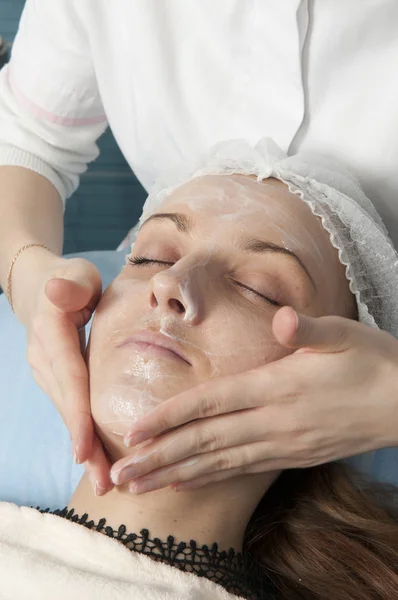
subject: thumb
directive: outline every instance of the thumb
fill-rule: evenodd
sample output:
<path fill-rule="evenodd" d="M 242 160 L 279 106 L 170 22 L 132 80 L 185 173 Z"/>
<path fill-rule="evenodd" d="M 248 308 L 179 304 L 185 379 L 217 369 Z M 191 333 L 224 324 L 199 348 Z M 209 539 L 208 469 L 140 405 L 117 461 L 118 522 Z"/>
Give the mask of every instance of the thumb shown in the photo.
<path fill-rule="evenodd" d="M 273 319 L 272 328 L 277 341 L 282 345 L 289 348 L 298 349 L 317 350 L 327 352 L 337 352 L 345 350 L 351 345 L 352 328 L 352 324 L 350 320 L 342 317 L 330 316 L 316 318 L 296 313 L 291 307 L 286 306 L 281 308 L 275 315 Z"/>
<path fill-rule="evenodd" d="M 64 312 L 75 312 L 87 307 L 92 311 L 97 304 L 102 292 L 102 283 L 100 273 L 94 265 L 88 263 L 79 265 L 70 265 L 70 267 L 65 273 L 63 277 L 56 277 L 51 279 L 46 283 L 45 292 L 48 298 L 56 307 Z"/>

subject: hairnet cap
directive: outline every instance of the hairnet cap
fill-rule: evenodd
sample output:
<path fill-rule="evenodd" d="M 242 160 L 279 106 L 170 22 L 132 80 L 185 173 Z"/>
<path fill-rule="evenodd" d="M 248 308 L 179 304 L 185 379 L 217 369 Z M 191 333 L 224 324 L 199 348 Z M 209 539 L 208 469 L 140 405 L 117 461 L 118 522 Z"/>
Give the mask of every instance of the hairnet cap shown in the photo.
<path fill-rule="evenodd" d="M 301 152 L 289 158 L 270 138 L 263 138 L 254 147 L 244 140 L 233 140 L 217 144 L 190 172 L 174 173 L 168 183 L 164 183 L 154 189 L 145 204 L 141 221 L 149 216 L 166 196 L 179 185 L 199 176 L 214 174 L 240 174 L 255 175 L 259 181 L 272 177 L 279 179 L 287 185 L 290 191 L 303 200 L 316 216 L 320 217 L 323 227 L 329 234 L 332 245 L 337 249 L 340 261 L 345 266 L 350 288 L 357 301 L 359 320 L 372 327 L 378 327 L 398 337 L 398 305 L 397 301 L 398 279 L 398 257 L 384 225 L 374 206 L 364 193 L 355 177 L 335 160 L 313 153 Z"/>

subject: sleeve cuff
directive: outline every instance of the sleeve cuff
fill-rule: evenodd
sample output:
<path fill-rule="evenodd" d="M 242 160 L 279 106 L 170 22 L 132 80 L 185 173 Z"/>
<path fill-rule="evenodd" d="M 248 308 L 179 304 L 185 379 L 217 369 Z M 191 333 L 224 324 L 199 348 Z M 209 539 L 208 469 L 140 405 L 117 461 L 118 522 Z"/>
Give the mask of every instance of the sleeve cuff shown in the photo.
<path fill-rule="evenodd" d="M 72 181 L 66 182 L 62 176 L 39 157 L 31 153 L 12 145 L 6 144 L 0 144 L 0 166 L 17 166 L 29 169 L 43 176 L 52 183 L 60 195 L 64 208 L 66 199 L 70 197 L 77 188 L 79 184 L 79 176 L 74 176 Z"/>

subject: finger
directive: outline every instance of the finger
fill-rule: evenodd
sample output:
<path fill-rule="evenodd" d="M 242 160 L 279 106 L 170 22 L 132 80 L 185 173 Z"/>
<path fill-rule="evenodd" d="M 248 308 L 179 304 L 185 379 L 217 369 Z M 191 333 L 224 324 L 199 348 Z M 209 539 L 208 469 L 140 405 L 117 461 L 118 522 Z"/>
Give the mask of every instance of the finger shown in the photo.
<path fill-rule="evenodd" d="M 138 451 L 133 455 L 122 459 L 113 465 L 111 471 L 111 478 L 114 483 L 121 485 L 133 477 L 141 476 L 194 455 L 206 453 L 221 449 L 264 440 L 264 438 L 273 439 L 278 436 L 277 426 L 270 433 L 267 423 L 274 423 L 280 419 L 274 406 L 265 413 L 263 409 L 251 409 L 241 412 L 238 419 L 235 413 L 195 421 L 156 440 L 151 444 Z"/>
<path fill-rule="evenodd" d="M 325 352 L 339 352 L 348 349 L 352 344 L 352 336 L 355 330 L 355 323 L 351 320 L 336 316 L 320 317 L 314 318 L 306 315 L 298 314 L 290 307 L 282 307 L 274 316 L 272 325 L 273 331 L 277 341 L 282 345 L 286 347 L 299 349 L 304 347 Z"/>
<path fill-rule="evenodd" d="M 65 405 L 62 400 L 62 396 L 60 387 L 51 370 L 49 369 L 46 370 L 45 379 L 36 369 L 32 368 L 32 374 L 36 382 L 53 402 L 57 408 L 70 435 L 72 441 L 73 449 L 72 449 L 74 460 L 77 464 L 84 462 L 85 458 L 81 458 L 85 456 L 85 448 L 78 444 L 71 433 L 70 420 L 70 416 L 65 413 Z M 87 433 L 82 435 L 87 437 Z"/>
<path fill-rule="evenodd" d="M 48 281 L 45 288 L 46 294 L 49 300 L 53 303 L 55 307 L 65 312 L 76 312 L 86 307 L 92 299 L 92 286 L 74 281 L 61 278 L 55 278 Z"/>
<path fill-rule="evenodd" d="M 194 420 L 257 407 L 263 405 L 266 397 L 266 390 L 273 387 L 271 373 L 266 370 L 255 369 L 237 375 L 225 377 L 210 381 L 183 392 L 164 402 L 140 419 L 125 436 L 124 444 L 128 447 L 135 445 L 143 441 Z"/>
<path fill-rule="evenodd" d="M 110 478 L 110 467 L 111 465 L 107 457 L 100 439 L 96 433 L 94 433 L 94 438 L 90 457 L 85 464 L 86 469 L 89 474 L 90 480 L 93 486 L 94 493 L 99 496 L 104 495 L 113 489 L 114 485 Z"/>
<path fill-rule="evenodd" d="M 251 444 L 191 457 L 173 465 L 159 469 L 148 476 L 144 476 L 130 483 L 129 490 L 139 494 L 164 488 L 178 482 L 190 481 L 202 477 L 208 477 L 210 481 L 219 481 L 233 477 L 267 471 L 282 470 L 281 465 L 286 464 L 282 459 L 272 460 L 264 460 L 267 450 L 267 442 L 262 442 L 258 444 Z"/>
<path fill-rule="evenodd" d="M 66 424 L 71 436 L 79 462 L 84 462 L 91 455 L 94 432 L 89 399 L 89 387 L 87 367 L 80 352 L 80 346 L 78 333 L 74 325 L 65 319 L 59 321 L 58 327 L 50 327 L 45 338 L 42 343 L 46 350 L 48 362 L 59 385 L 61 393 L 61 405 L 64 409 Z"/>
<path fill-rule="evenodd" d="M 66 426 L 67 426 L 67 422 L 65 418 L 64 411 L 65 407 L 62 402 L 62 395 L 59 383 L 55 378 L 52 370 L 49 366 L 49 364 L 45 349 L 40 339 L 36 339 L 34 345 L 28 347 L 27 356 L 27 362 L 30 364 L 33 377 L 36 382 L 56 406 L 63 419 Z"/>
<path fill-rule="evenodd" d="M 48 297 L 59 309 L 68 312 L 73 312 L 87 307 L 92 312 L 97 304 L 102 292 L 102 283 L 100 273 L 93 263 L 79 259 L 69 259 L 62 271 L 61 277 L 56 277 L 47 282 L 45 290 Z"/>
<path fill-rule="evenodd" d="M 89 460 L 91 471 L 99 488 L 106 489 L 105 493 L 114 487 L 110 477 L 110 464 L 103 449 L 102 444 L 94 432 L 94 439 Z M 36 381 L 42 388 L 54 401 L 68 429 L 68 419 L 64 414 L 64 410 L 65 406 L 58 400 L 61 396 L 60 389 L 58 383 L 55 379 L 51 370 L 46 371 L 46 383 L 41 375 L 36 369 L 32 368 L 32 373 Z M 81 459 L 77 462 L 83 462 Z"/>
<path fill-rule="evenodd" d="M 31 368 L 32 375 L 35 381 L 38 385 L 44 392 L 48 397 L 50 395 L 48 391 L 47 383 L 44 380 L 39 372 L 35 368 Z"/>

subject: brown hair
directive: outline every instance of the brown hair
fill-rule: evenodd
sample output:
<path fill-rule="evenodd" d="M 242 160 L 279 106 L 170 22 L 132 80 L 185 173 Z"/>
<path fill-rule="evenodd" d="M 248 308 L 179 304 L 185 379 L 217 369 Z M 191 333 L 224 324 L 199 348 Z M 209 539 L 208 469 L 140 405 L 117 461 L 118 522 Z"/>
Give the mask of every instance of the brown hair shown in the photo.
<path fill-rule="evenodd" d="M 252 516 L 245 533 L 244 549 L 250 552 L 266 576 L 270 578 L 278 591 L 278 600 L 398 600 L 398 509 L 397 496 L 398 488 L 390 484 L 376 482 L 341 461 L 305 469 L 285 470 L 263 497 Z"/>

